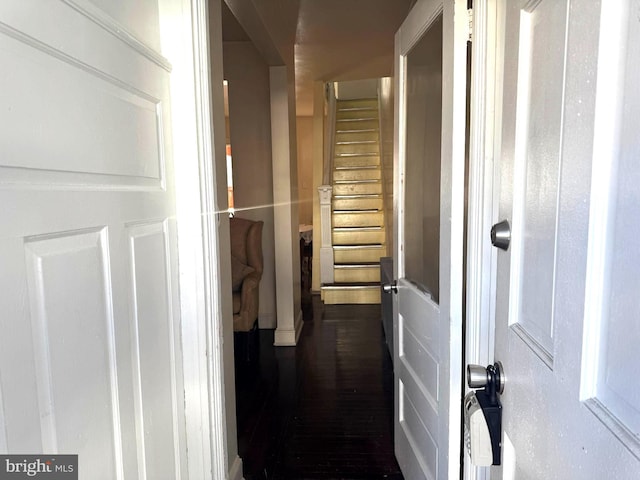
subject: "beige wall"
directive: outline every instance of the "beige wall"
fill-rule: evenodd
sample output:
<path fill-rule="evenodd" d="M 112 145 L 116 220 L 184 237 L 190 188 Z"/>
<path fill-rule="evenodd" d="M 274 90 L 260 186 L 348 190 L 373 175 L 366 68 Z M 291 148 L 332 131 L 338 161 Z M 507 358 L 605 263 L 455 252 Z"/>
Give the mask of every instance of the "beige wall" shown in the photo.
<path fill-rule="evenodd" d="M 298 177 L 299 217 L 299 223 L 304 224 L 312 224 L 313 220 L 313 117 L 297 117 L 297 155 Z"/>
<path fill-rule="evenodd" d="M 372 79 L 346 81 L 336 82 L 336 98 L 340 100 L 358 99 L 365 98 L 374 98 L 377 96 L 378 80 L 374 78 Z"/>
<path fill-rule="evenodd" d="M 260 299 L 259 324 L 261 328 L 276 328 L 275 263 L 271 131 L 269 68 L 251 42 L 225 42 L 223 46 L 224 77 L 229 83 L 229 132 L 232 146 L 234 198 L 237 217 L 264 221 L 263 239 L 264 271 L 260 286 Z"/>

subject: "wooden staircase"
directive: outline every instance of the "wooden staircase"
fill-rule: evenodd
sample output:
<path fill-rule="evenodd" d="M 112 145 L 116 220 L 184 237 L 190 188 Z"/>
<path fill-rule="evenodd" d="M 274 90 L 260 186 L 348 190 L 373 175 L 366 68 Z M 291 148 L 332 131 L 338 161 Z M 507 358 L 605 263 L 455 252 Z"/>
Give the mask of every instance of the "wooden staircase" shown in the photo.
<path fill-rule="evenodd" d="M 336 107 L 336 122 L 332 187 L 332 238 L 334 261 L 334 284 L 322 286 L 322 296 L 325 304 L 380 304 L 380 286 L 379 259 L 387 255 L 385 240 L 385 214 L 383 205 L 382 172 L 380 160 L 379 139 L 378 100 L 374 99 L 338 100 Z"/>

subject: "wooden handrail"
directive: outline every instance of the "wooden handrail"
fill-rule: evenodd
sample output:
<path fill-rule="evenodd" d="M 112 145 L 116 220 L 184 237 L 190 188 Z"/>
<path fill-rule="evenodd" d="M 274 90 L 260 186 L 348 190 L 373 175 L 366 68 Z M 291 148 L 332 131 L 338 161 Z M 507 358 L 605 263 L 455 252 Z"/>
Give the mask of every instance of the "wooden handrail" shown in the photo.
<path fill-rule="evenodd" d="M 323 185 L 332 185 L 331 176 L 333 168 L 335 134 L 336 114 L 336 99 L 334 83 L 329 81 L 326 85 L 326 95 L 325 99 L 327 104 L 327 109 L 324 140 L 324 154 L 323 177 Z"/>

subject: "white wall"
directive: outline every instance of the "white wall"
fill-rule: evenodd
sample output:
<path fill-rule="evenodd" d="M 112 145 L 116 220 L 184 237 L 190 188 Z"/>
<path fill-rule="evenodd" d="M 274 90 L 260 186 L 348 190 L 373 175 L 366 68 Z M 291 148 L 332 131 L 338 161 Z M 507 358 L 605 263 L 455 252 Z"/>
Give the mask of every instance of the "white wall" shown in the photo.
<path fill-rule="evenodd" d="M 225 42 L 223 46 L 224 76 L 228 82 L 229 98 L 229 125 L 233 162 L 234 201 L 238 217 L 264 221 L 263 240 L 264 271 L 260 286 L 260 299 L 259 324 L 260 328 L 276 328 L 275 252 L 274 239 L 273 191 L 269 67 L 251 42 Z"/>

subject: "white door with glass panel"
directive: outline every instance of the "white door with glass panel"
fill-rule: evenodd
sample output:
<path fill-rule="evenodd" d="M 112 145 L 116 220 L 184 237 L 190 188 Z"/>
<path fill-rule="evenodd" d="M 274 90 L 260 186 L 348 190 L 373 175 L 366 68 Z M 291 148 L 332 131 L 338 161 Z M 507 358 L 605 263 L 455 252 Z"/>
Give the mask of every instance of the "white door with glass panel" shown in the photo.
<path fill-rule="evenodd" d="M 0 101 L 0 290 L 0 452 L 22 454 L 79 454 L 79 478 L 108 480 L 130 478 L 185 478 L 187 471 L 181 367 L 173 160 L 170 141 L 169 82 L 171 66 L 161 55 L 161 17 L 170 2 L 55 1 L 5 0 L 0 4 L 0 61 L 2 65 Z"/>
<path fill-rule="evenodd" d="M 395 429 L 396 456 L 406 479 L 446 479 L 458 476 L 460 469 L 460 415 L 462 340 L 462 261 L 465 125 L 466 40 L 466 2 L 418 1 L 396 35 L 396 156 L 398 165 L 394 196 L 397 202 L 395 214 L 397 282 L 394 309 Z"/>
<path fill-rule="evenodd" d="M 605 2 L 545 0 L 503 2 L 504 54 L 501 151 L 497 158 L 500 178 L 499 212 L 497 220 L 508 220 L 512 236 L 507 250 L 497 251 L 495 360 L 502 361 L 506 375 L 503 405 L 503 465 L 491 469 L 491 479 L 640 479 L 640 305 L 638 301 L 640 254 L 640 136 L 637 129 L 640 116 L 640 29 L 638 3 L 629 1 Z"/>

